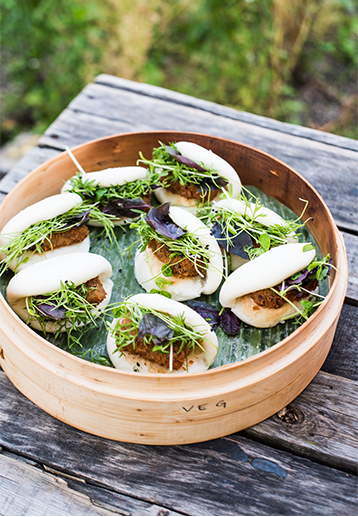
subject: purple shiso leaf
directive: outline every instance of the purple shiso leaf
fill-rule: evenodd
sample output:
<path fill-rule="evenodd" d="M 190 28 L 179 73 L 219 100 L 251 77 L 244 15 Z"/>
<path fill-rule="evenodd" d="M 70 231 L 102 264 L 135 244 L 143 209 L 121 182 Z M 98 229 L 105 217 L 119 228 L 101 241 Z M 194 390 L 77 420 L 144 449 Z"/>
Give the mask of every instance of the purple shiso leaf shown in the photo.
<path fill-rule="evenodd" d="M 297 285 L 301 283 L 310 275 L 315 273 L 315 270 L 310 271 L 309 272 L 307 268 L 306 269 L 302 271 L 302 272 L 298 277 L 294 279 L 291 277 L 286 280 L 286 284 L 289 285 Z"/>
<path fill-rule="evenodd" d="M 206 169 L 202 167 L 195 162 L 188 158 L 182 155 L 172 147 L 170 146 L 165 146 L 165 148 L 166 152 L 172 156 L 175 160 L 182 164 L 195 169 L 199 171 L 200 172 L 206 171 Z"/>
<path fill-rule="evenodd" d="M 190 300 L 186 302 L 188 306 L 194 310 L 204 318 L 211 326 L 212 330 L 216 330 L 220 322 L 219 312 L 216 308 L 209 304 L 205 302 L 196 300 Z"/>
<path fill-rule="evenodd" d="M 155 345 L 159 345 L 163 344 L 173 337 L 174 333 L 173 329 L 169 328 L 167 324 L 157 316 L 153 314 L 145 313 L 139 323 L 139 328 L 138 337 L 142 339 L 146 336 L 152 336 Z"/>
<path fill-rule="evenodd" d="M 252 246 L 253 242 L 249 234 L 244 231 L 242 231 L 234 237 L 230 237 L 231 245 L 229 243 L 224 232 L 220 223 L 216 222 L 213 226 L 211 230 L 211 234 L 217 239 L 219 245 L 227 251 L 231 253 L 240 257 L 248 260 L 249 256 L 244 248 L 247 246 Z"/>
<path fill-rule="evenodd" d="M 215 175 L 209 178 L 204 178 L 197 186 L 197 191 L 200 192 L 207 192 L 219 189 L 219 188 L 224 187 L 228 184 L 228 181 L 221 177 L 217 175 Z"/>
<path fill-rule="evenodd" d="M 174 240 L 186 234 L 186 230 L 183 229 L 171 220 L 169 213 L 170 203 L 165 203 L 156 208 L 156 207 L 151 208 L 149 212 L 145 217 L 146 222 L 155 230 L 160 234 Z"/>
<path fill-rule="evenodd" d="M 52 305 L 44 303 L 36 305 L 37 310 L 40 314 L 51 319 L 57 320 L 61 320 L 65 317 L 66 311 L 67 310 L 63 307 L 56 307 Z"/>
<path fill-rule="evenodd" d="M 117 217 L 134 217 L 138 216 L 137 211 L 147 212 L 151 209 L 151 205 L 148 204 L 140 198 L 130 199 L 123 198 L 119 198 L 108 202 L 102 210 L 103 213 L 113 215 Z"/>
<path fill-rule="evenodd" d="M 87 223 L 90 217 L 90 209 L 70 219 L 67 223 L 63 225 L 63 229 L 65 229 L 71 227 L 79 227 Z"/>
<path fill-rule="evenodd" d="M 220 325 L 222 329 L 226 334 L 230 336 L 234 336 L 238 334 L 241 329 L 241 322 L 239 318 L 229 309 L 225 309 L 221 315 L 220 316 Z"/>

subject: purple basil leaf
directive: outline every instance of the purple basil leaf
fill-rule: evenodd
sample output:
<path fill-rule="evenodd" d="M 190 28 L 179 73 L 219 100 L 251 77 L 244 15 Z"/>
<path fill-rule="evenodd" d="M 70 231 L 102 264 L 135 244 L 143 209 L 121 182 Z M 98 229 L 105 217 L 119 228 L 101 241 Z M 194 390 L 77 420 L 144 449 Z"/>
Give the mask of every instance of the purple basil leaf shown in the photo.
<path fill-rule="evenodd" d="M 67 310 L 63 307 L 56 307 L 52 305 L 44 303 L 36 305 L 37 310 L 41 313 L 40 314 L 51 319 L 57 320 L 61 320 L 65 317 L 66 311 Z"/>
<path fill-rule="evenodd" d="M 182 164 L 195 169 L 199 171 L 200 172 L 206 171 L 206 169 L 202 167 L 195 162 L 188 158 L 182 155 L 172 147 L 170 146 L 165 146 L 165 148 L 166 152 L 172 156 L 175 160 Z"/>
<path fill-rule="evenodd" d="M 70 219 L 67 223 L 63 225 L 63 230 L 70 227 L 79 227 L 87 223 L 90 217 L 90 211 L 92 210 L 88 209 L 90 210 L 85 211 L 80 214 L 77 215 Z"/>
<path fill-rule="evenodd" d="M 244 231 L 242 231 L 238 234 L 236 236 L 230 237 L 231 245 L 226 237 L 226 232 L 224 232 L 222 227 L 220 223 L 216 222 L 213 226 L 211 230 L 211 234 L 216 238 L 220 246 L 227 251 L 248 260 L 249 256 L 244 248 L 253 244 L 252 239 L 249 234 Z"/>
<path fill-rule="evenodd" d="M 188 306 L 194 310 L 204 318 L 211 326 L 212 330 L 216 330 L 220 322 L 219 312 L 216 308 L 209 304 L 205 302 L 196 300 L 190 300 L 186 302 Z"/>
<path fill-rule="evenodd" d="M 137 211 L 147 212 L 151 209 L 151 205 L 148 204 L 140 198 L 130 199 L 123 198 L 119 198 L 108 202 L 102 210 L 103 213 L 113 215 L 117 217 L 134 217 L 138 216 Z"/>
<path fill-rule="evenodd" d="M 241 329 L 241 320 L 229 309 L 225 309 L 220 316 L 220 325 L 222 329 L 226 334 L 230 336 L 234 336 L 238 334 Z"/>
<path fill-rule="evenodd" d="M 155 345 L 162 345 L 174 336 L 174 330 L 168 327 L 168 325 L 161 319 L 157 316 L 149 313 L 145 313 L 139 323 L 139 328 L 138 337 L 142 339 L 146 336 L 152 336 Z"/>
<path fill-rule="evenodd" d="M 228 181 L 221 177 L 217 175 L 214 175 L 214 176 L 202 179 L 198 185 L 197 186 L 197 191 L 200 192 L 207 192 L 211 191 L 216 190 L 219 188 L 224 187 L 228 184 Z"/>
<path fill-rule="evenodd" d="M 170 203 L 165 203 L 156 208 L 156 207 L 151 208 L 149 212 L 145 218 L 146 222 L 155 230 L 160 234 L 174 240 L 182 236 L 187 232 L 171 220 L 169 213 Z"/>
<path fill-rule="evenodd" d="M 158 189 L 158 188 L 162 188 L 162 185 L 158 184 L 159 185 L 152 184 L 151 186 L 150 184 L 150 188 L 152 191 Z"/>
<path fill-rule="evenodd" d="M 292 276 L 296 276 L 297 275 L 292 275 L 291 277 L 286 280 L 286 284 L 289 285 L 297 285 L 301 283 L 310 275 L 315 273 L 316 267 L 314 270 L 308 271 L 308 269 L 306 267 L 297 278 L 293 279 Z"/>

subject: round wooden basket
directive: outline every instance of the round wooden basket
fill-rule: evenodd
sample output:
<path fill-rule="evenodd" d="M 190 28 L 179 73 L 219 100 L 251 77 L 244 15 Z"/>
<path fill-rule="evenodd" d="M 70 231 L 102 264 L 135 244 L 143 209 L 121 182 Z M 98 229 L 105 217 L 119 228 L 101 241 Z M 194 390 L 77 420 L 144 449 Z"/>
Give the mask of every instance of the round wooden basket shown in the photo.
<path fill-rule="evenodd" d="M 52 415 L 70 425 L 96 435 L 112 439 L 136 443 L 162 445 L 192 443 L 216 438 L 238 431 L 264 420 L 292 401 L 309 383 L 320 369 L 332 343 L 347 287 L 347 262 L 343 240 L 324 201 L 305 179 L 285 164 L 267 154 L 236 142 L 200 134 L 176 132 L 148 132 L 117 135 L 87 143 L 73 149 L 75 156 L 87 172 L 114 166 L 134 165 L 141 150 L 148 157 L 160 141 L 167 143 L 182 140 L 192 141 L 212 150 L 227 160 L 237 171 L 244 185 L 254 185 L 299 214 L 302 207 L 299 197 L 309 201 L 306 216 L 312 218 L 307 225 L 324 255 L 330 253 L 338 272 L 332 270 L 329 294 L 324 302 L 311 318 L 288 337 L 267 350 L 241 362 L 220 367 L 197 374 L 176 376 L 151 374 L 142 375 L 124 372 L 91 363 L 70 355 L 42 338 L 24 324 L 10 308 L 4 298 L 0 298 L 1 339 L 0 364 L 14 385 L 33 402 Z M 76 168 L 67 153 L 63 153 L 39 167 L 18 184 L 0 206 L 0 228 L 21 209 L 45 197 L 58 193 L 64 181 L 76 173 Z"/>

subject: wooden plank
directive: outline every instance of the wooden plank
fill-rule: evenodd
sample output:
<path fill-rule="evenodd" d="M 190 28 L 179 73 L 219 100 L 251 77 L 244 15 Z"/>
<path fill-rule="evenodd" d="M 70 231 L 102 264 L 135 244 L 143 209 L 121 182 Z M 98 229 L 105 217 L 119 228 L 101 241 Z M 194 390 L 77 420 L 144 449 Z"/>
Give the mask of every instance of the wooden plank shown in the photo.
<path fill-rule="evenodd" d="M 171 447 L 161 447 L 127 444 L 98 438 L 74 429 L 44 413 L 16 390 L 2 372 L 0 378 L 1 397 L 0 402 L 0 445 L 4 448 L 61 472 L 83 479 L 87 482 L 127 496 L 190 515 L 263 515 L 302 515 L 352 515 L 356 501 L 354 476 L 349 474 L 253 441 L 239 434 L 205 443 Z M 318 437 L 326 435 L 325 447 L 331 447 L 331 440 L 343 439 L 345 430 L 336 434 L 332 432 L 332 420 L 339 429 L 341 414 L 334 409 L 335 417 L 326 412 L 327 418 L 318 419 L 318 426 L 330 425 L 325 429 L 315 430 L 318 448 L 320 444 Z M 348 381 L 342 380 L 338 388 L 333 387 L 335 409 L 345 396 Z M 317 412 L 327 411 L 327 401 L 321 400 Z M 282 435 L 295 442 L 296 436 L 290 438 L 290 433 L 283 430 Z M 323 400 L 328 396 L 324 389 L 321 394 Z M 307 447 L 301 437 L 302 447 Z"/>
<path fill-rule="evenodd" d="M 57 155 L 59 151 L 55 149 L 42 148 L 38 147 L 34 147 L 10 170 L 0 182 L 0 193 L 4 196 L 22 179 L 30 172 L 41 164 Z"/>
<path fill-rule="evenodd" d="M 165 100 L 184 106 L 189 106 L 218 115 L 278 131 L 281 133 L 285 133 L 341 147 L 358 151 L 358 144 L 355 140 L 312 129 L 297 125 L 281 122 L 265 117 L 241 111 L 191 96 L 159 87 L 133 81 L 105 74 L 102 74 L 95 78 L 95 83 L 137 93 L 137 94 Z"/>
<path fill-rule="evenodd" d="M 344 304 L 332 346 L 325 362 L 322 367 L 323 371 L 337 376 L 341 376 L 354 381 L 358 381 L 358 356 L 357 352 L 358 338 L 358 307 Z"/>
<path fill-rule="evenodd" d="M 66 482 L 61 478 L 51 475 L 25 463 L 5 456 L 4 454 L 0 454 L 0 515 L 80 515 L 87 516 L 117 515 L 116 511 L 112 512 L 104 508 L 100 508 L 92 503 L 89 497 L 68 488 Z"/>
<path fill-rule="evenodd" d="M 107 515 L 141 515 L 145 516 L 164 515 L 183 515 L 149 503 L 144 502 L 95 486 L 90 486 L 83 480 L 79 481 L 73 478 L 44 471 L 30 462 L 24 461 L 13 455 L 7 455 L 3 453 L 0 457 L 0 515 L 45 515 L 90 515 L 94 516 Z"/>
<path fill-rule="evenodd" d="M 40 145 L 59 148 L 72 147 L 85 141 L 115 133 L 148 130 L 170 129 L 199 132 L 204 132 L 238 141 L 269 153 L 291 166 L 309 180 L 326 201 L 339 226 L 350 231 L 358 231 L 358 223 L 354 217 L 356 197 L 358 190 L 358 178 L 355 172 L 357 168 L 357 152 L 302 138 L 234 120 L 193 108 L 172 103 L 146 96 L 139 96 L 131 92 L 110 88 L 100 85 L 89 85 L 82 92 L 50 127 L 40 141 Z M 109 123 L 107 128 L 102 119 L 107 119 Z"/>
<path fill-rule="evenodd" d="M 358 253 L 358 236 L 343 232 L 342 231 L 347 252 L 348 266 L 349 277 L 346 297 L 348 302 L 355 305 L 358 305 L 358 263 L 357 259 Z"/>
<path fill-rule="evenodd" d="M 320 372 L 309 386 L 287 408 L 263 422 L 243 432 L 245 436 L 263 441 L 274 447 L 282 448 L 296 454 L 355 474 L 357 466 L 358 426 L 356 416 L 357 402 L 358 396 L 357 383 L 340 377 Z"/>

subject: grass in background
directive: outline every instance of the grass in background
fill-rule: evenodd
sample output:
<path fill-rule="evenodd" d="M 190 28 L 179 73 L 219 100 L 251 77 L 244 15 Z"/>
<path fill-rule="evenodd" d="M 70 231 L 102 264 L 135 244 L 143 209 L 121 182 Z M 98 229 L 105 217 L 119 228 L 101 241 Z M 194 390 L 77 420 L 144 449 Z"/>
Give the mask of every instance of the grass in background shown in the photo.
<path fill-rule="evenodd" d="M 353 0 L 221 0 L 171 0 L 63 0 L 55 4 L 50 0 L 2 0 L 2 96 L 3 136 L 7 138 L 26 126 L 35 127 L 40 132 L 58 115 L 83 86 L 99 73 L 104 72 L 130 79 L 147 82 L 254 113 L 289 122 L 298 123 L 352 137 L 358 136 L 355 107 L 357 99 L 355 74 L 357 66 L 356 38 L 358 29 Z"/>

